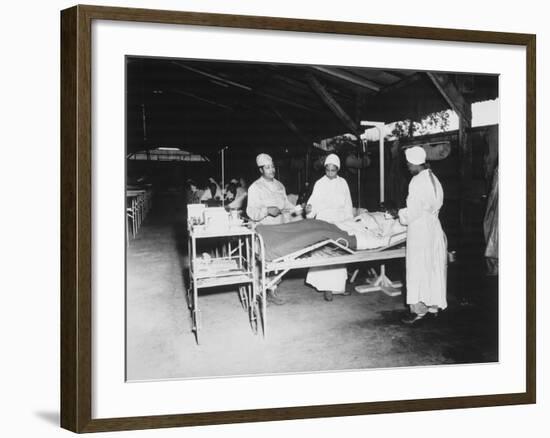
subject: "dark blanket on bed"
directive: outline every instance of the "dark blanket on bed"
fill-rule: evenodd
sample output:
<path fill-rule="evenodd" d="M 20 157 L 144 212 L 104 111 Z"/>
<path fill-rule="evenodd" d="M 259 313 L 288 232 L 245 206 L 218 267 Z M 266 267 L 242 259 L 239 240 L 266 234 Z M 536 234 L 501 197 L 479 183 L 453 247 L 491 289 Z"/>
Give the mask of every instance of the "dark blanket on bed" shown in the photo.
<path fill-rule="evenodd" d="M 335 225 L 324 221 L 313 219 L 309 219 L 278 225 L 258 225 L 255 230 L 264 238 L 266 256 L 266 260 L 272 260 L 287 255 L 304 248 L 327 239 L 332 239 L 336 240 L 342 238 L 348 242 L 348 246 L 352 249 L 356 249 L 356 238 L 352 236 L 340 229 Z"/>

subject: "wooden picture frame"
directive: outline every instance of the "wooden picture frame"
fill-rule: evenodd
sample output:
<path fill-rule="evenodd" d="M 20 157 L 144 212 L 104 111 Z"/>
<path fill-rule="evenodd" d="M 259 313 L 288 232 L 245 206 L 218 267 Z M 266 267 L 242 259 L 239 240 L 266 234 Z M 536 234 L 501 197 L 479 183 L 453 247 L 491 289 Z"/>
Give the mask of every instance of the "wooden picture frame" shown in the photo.
<path fill-rule="evenodd" d="M 479 31 L 265 17 L 86 6 L 76 6 L 61 12 L 61 426 L 75 432 L 89 432 L 155 428 L 343 416 L 535 403 L 536 399 L 536 271 L 536 161 L 535 142 L 536 134 L 535 67 L 536 35 Z M 520 393 L 324 405 L 214 412 L 97 419 L 92 418 L 92 238 L 92 159 L 91 152 L 92 130 L 92 99 L 91 82 L 92 60 L 92 24 L 93 20 L 105 20 L 286 31 L 378 37 L 418 39 L 522 46 L 526 48 L 527 108 L 526 145 L 527 160 L 526 263 L 526 391 Z"/>

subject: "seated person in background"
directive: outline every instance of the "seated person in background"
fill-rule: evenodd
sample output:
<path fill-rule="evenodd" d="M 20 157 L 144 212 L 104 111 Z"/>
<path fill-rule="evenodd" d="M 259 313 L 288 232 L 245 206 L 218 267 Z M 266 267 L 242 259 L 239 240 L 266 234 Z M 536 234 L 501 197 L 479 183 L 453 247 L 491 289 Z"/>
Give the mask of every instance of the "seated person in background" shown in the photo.
<path fill-rule="evenodd" d="M 226 208 L 232 210 L 237 210 L 242 209 L 244 205 L 244 201 L 246 200 L 247 196 L 247 192 L 242 190 L 242 188 L 239 192 L 239 187 L 232 183 L 228 185 L 227 195 L 231 195 L 226 197 Z"/>
<path fill-rule="evenodd" d="M 353 220 L 353 210 L 350 192 L 346 180 L 338 176 L 340 165 L 339 156 L 330 153 L 325 160 L 325 175 L 315 183 L 312 194 L 307 202 L 306 213 L 308 217 L 322 220 L 332 223 L 342 222 L 348 220 Z M 328 267 L 310 268 L 305 281 L 314 287 L 320 292 L 324 292 L 325 301 L 332 301 L 334 294 L 344 295 L 346 292 L 347 270 L 345 266 Z"/>
<path fill-rule="evenodd" d="M 248 193 L 248 187 L 245 180 L 241 177 L 237 183 L 236 186 L 236 196 L 237 198 L 242 197 L 246 197 Z"/>
<path fill-rule="evenodd" d="M 221 200 L 222 198 L 222 193 L 220 188 L 216 182 L 211 178 L 210 178 L 207 186 L 200 200 L 202 202 L 213 200 Z"/>
<path fill-rule="evenodd" d="M 241 177 L 240 177 L 238 181 L 237 187 L 237 191 L 247 192 L 248 185 L 247 184 L 245 178 Z"/>
<path fill-rule="evenodd" d="M 226 187 L 225 191 L 224 192 L 224 201 L 226 206 L 236 198 L 236 188 L 235 184 L 231 183 L 229 183 Z"/>
<path fill-rule="evenodd" d="M 195 181 L 194 181 L 190 179 L 186 181 L 186 203 L 189 204 L 195 204 L 200 203 L 200 200 L 203 194 L 203 192 L 199 190 L 197 185 Z"/>
<path fill-rule="evenodd" d="M 235 198 L 236 194 L 236 185 L 232 182 L 230 182 L 225 185 L 223 192 L 223 197 L 224 201 L 226 204 L 230 202 Z"/>

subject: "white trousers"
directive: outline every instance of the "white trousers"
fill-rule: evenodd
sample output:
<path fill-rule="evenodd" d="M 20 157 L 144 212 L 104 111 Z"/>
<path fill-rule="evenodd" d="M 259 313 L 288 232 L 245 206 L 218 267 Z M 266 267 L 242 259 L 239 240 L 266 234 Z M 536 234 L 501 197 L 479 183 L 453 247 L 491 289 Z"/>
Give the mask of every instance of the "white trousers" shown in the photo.
<path fill-rule="evenodd" d="M 306 282 L 320 291 L 331 291 L 336 294 L 341 294 L 345 292 L 347 277 L 347 271 L 346 267 L 340 266 L 334 267 L 324 267 L 310 268 L 306 278 Z"/>

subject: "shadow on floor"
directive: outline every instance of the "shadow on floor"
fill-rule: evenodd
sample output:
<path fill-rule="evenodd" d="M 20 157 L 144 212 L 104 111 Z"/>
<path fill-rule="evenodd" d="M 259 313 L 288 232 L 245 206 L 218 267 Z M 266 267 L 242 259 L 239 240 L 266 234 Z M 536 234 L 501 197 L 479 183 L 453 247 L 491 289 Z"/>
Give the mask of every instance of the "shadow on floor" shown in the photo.
<path fill-rule="evenodd" d="M 35 413 L 36 417 L 49 424 L 54 426 L 59 427 L 60 423 L 60 415 L 58 411 L 38 411 L 36 412 Z"/>

